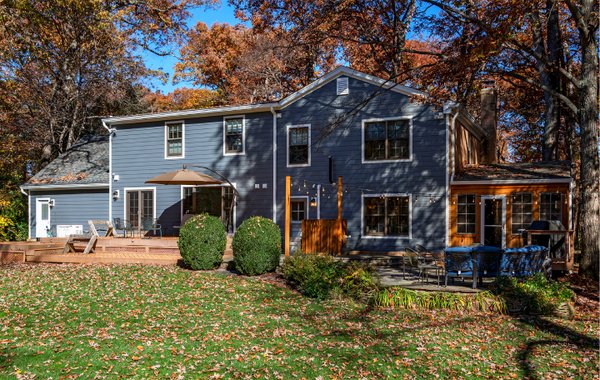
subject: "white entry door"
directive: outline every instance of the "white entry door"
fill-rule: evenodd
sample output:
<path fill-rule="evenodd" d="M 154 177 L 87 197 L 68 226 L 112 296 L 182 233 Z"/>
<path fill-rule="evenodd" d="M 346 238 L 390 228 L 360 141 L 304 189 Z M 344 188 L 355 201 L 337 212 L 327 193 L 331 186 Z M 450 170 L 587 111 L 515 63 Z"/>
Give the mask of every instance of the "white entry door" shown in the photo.
<path fill-rule="evenodd" d="M 48 199 L 36 199 L 36 230 L 35 237 L 48 237 L 48 232 L 50 229 L 51 223 L 51 211 L 49 203 L 51 201 Z"/>
<path fill-rule="evenodd" d="M 506 242 L 506 198 L 503 196 L 481 196 L 481 243 L 490 246 L 495 246 L 501 248 L 505 248 Z"/>

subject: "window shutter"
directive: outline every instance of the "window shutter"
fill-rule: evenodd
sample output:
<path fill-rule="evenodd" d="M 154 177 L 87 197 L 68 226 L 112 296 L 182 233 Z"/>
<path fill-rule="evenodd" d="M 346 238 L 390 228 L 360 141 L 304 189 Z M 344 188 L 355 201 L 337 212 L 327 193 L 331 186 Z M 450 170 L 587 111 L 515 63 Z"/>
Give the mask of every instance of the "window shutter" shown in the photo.
<path fill-rule="evenodd" d="M 337 95 L 345 95 L 349 94 L 349 84 L 348 77 L 340 77 L 338 78 L 337 79 Z"/>

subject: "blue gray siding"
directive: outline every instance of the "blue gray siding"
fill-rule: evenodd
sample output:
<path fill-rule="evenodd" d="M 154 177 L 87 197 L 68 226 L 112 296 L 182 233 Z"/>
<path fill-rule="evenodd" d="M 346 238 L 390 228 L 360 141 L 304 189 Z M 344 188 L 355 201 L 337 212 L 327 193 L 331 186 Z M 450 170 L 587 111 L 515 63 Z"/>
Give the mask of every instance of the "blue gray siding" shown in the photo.
<path fill-rule="evenodd" d="M 223 152 L 223 117 L 212 117 L 185 120 L 185 159 L 164 159 L 164 122 L 158 122 L 130 125 L 114 126 L 117 130 L 113 138 L 113 162 L 112 173 L 119 176 L 119 180 L 112 183 L 114 190 L 119 190 L 121 195 L 119 199 L 112 202 L 113 216 L 124 218 L 125 189 L 141 187 L 156 189 L 156 216 L 168 231 L 172 233 L 172 226 L 180 224 L 181 212 L 181 187 L 174 185 L 147 185 L 145 181 L 161 173 L 177 170 L 184 164 L 205 166 L 221 172 L 235 184 L 241 196 L 236 209 L 236 224 L 238 225 L 248 217 L 256 215 L 272 218 L 272 113 L 250 113 L 245 115 L 246 130 L 245 155 L 225 156 Z M 189 168 L 201 172 L 202 169 Z M 260 185 L 259 189 L 255 188 L 256 183 Z"/>
<path fill-rule="evenodd" d="M 334 157 L 334 177 L 342 176 L 345 189 L 343 196 L 343 217 L 348 220 L 348 249 L 365 250 L 396 250 L 416 244 L 421 244 L 431 247 L 443 247 L 445 243 L 446 130 L 445 119 L 436 108 L 411 102 L 407 96 L 391 91 L 383 91 L 365 103 L 366 99 L 377 92 L 380 88 L 350 77 L 350 95 L 336 96 L 336 80 L 332 81 L 280 111 L 282 116 L 278 120 L 278 196 L 278 222 L 283 228 L 285 175 L 290 175 L 292 179 L 292 195 L 317 195 L 312 184 L 321 184 L 326 191 L 321 196 L 321 218 L 332 219 L 337 217 L 336 185 L 329 185 L 328 156 Z M 362 163 L 361 141 L 362 137 L 362 121 L 366 119 L 395 117 L 398 116 L 413 116 L 413 158 L 411 162 Z M 361 198 L 363 194 L 395 193 L 412 194 L 412 238 L 375 238 L 363 236 L 361 228 Z M 287 149 L 286 130 L 288 125 L 311 124 L 311 167 L 287 168 Z M 337 121 L 339 125 L 328 135 L 324 136 L 325 130 Z M 310 218 L 316 218 L 316 208 L 310 207 Z M 299 229 L 292 227 L 292 234 L 298 235 Z"/>
<path fill-rule="evenodd" d="M 31 199 L 30 208 L 31 212 L 30 227 L 30 236 L 35 237 L 36 221 L 36 199 L 41 198 L 49 198 L 55 200 L 55 205 L 51 209 L 51 227 L 55 231 L 57 225 L 83 225 L 84 230 L 88 230 L 88 225 L 87 221 L 91 219 L 108 220 L 109 215 L 108 204 L 108 189 L 100 189 L 96 190 L 86 189 L 75 190 L 31 191 Z"/>

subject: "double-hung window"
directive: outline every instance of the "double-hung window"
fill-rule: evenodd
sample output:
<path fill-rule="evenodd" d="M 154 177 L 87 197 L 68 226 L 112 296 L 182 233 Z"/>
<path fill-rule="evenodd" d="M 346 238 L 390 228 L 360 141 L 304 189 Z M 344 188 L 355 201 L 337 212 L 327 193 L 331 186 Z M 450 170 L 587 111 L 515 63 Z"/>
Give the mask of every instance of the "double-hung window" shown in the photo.
<path fill-rule="evenodd" d="M 518 193 L 512 195 L 512 226 L 511 228 L 512 234 L 520 234 L 522 230 L 527 229 L 530 225 L 532 221 L 532 193 Z"/>
<path fill-rule="evenodd" d="M 228 117 L 224 118 L 224 154 L 229 155 L 244 154 L 245 146 L 245 130 L 244 132 L 245 124 L 244 117 L 237 116 L 235 117 Z"/>
<path fill-rule="evenodd" d="M 562 193 L 540 193 L 540 220 L 551 220 L 558 221 L 562 222 Z"/>
<path fill-rule="evenodd" d="M 364 122 L 364 126 L 363 157 L 365 162 L 374 161 L 399 160 L 409 160 L 411 157 L 411 139 L 410 135 L 411 131 L 410 123 L 410 119 L 396 119 L 394 120 L 368 121 Z"/>
<path fill-rule="evenodd" d="M 165 158 L 184 158 L 184 126 L 183 122 L 174 122 L 165 124 Z"/>
<path fill-rule="evenodd" d="M 410 235 L 410 197 L 407 195 L 398 196 L 394 195 L 365 195 L 363 199 L 363 216 L 364 234 L 367 236 L 374 236 L 407 237 Z"/>
<path fill-rule="evenodd" d="M 310 125 L 300 125 L 298 126 L 292 126 L 288 127 L 288 166 L 310 166 Z"/>
<path fill-rule="evenodd" d="M 464 195 L 458 195 L 457 200 L 457 232 L 460 234 L 474 234 L 476 231 L 476 195 L 470 194 Z"/>

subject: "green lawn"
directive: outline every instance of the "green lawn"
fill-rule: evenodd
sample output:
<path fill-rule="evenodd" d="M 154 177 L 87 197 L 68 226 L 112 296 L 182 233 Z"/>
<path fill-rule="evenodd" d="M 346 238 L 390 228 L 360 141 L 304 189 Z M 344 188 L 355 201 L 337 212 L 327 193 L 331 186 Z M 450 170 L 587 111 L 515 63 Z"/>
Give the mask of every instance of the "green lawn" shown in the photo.
<path fill-rule="evenodd" d="M 141 378 L 366 378 L 486 378 L 491 377 L 598 378 L 598 334 L 597 315 L 584 315 L 573 321 L 534 318 L 518 320 L 513 317 L 443 311 L 370 310 L 362 306 L 340 301 L 316 302 L 275 284 L 255 279 L 196 272 L 171 267 L 19 265 L 0 268 L 0 378 Z"/>

